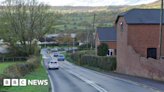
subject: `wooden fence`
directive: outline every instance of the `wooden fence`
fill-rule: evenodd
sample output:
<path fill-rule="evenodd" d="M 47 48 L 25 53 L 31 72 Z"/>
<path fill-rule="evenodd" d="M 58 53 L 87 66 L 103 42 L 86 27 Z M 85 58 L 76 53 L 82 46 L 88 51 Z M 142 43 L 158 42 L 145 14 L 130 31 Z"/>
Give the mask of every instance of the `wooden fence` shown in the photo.
<path fill-rule="evenodd" d="M 28 59 L 28 57 L 0 57 L 0 62 L 1 62 L 14 61 L 12 62 L 17 61 L 27 61 Z"/>

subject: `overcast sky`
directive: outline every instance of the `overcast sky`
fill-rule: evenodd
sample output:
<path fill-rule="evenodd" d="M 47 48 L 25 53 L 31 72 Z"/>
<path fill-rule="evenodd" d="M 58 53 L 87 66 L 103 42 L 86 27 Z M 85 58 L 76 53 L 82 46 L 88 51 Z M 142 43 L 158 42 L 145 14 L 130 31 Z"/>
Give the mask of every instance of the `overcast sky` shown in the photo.
<path fill-rule="evenodd" d="M 114 5 L 134 5 L 145 4 L 150 3 L 158 0 L 39 0 L 37 1 L 42 1 L 49 4 L 49 5 L 58 6 L 67 6 L 65 5 L 74 6 L 99 6 Z M 0 1 L 4 1 L 5 0 L 0 0 Z"/>
<path fill-rule="evenodd" d="M 50 5 L 59 6 L 67 5 L 76 6 L 99 6 L 114 5 L 134 5 L 145 4 L 150 3 L 158 0 L 41 0 L 39 1 L 49 2 Z"/>

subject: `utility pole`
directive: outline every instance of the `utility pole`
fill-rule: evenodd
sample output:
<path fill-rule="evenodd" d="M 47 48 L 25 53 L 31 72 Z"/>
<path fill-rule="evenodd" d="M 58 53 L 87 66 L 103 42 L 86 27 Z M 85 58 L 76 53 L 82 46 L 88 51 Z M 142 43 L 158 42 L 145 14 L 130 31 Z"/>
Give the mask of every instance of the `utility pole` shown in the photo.
<path fill-rule="evenodd" d="M 95 16 L 95 13 L 94 13 L 93 26 L 93 31 L 91 33 L 91 48 L 90 53 L 90 55 L 93 47 L 92 45 L 93 41 L 93 37 L 94 27 Z"/>
<path fill-rule="evenodd" d="M 163 0 L 161 0 L 161 12 L 160 23 L 160 27 L 159 40 L 159 59 L 161 59 L 161 52 L 162 40 L 162 30 L 163 18 Z"/>
<path fill-rule="evenodd" d="M 45 36 L 45 49 L 46 47 L 46 34 Z"/>
<path fill-rule="evenodd" d="M 74 42 L 75 38 L 74 36 L 73 41 L 73 53 L 75 53 L 74 47 L 75 45 L 75 40 Z"/>

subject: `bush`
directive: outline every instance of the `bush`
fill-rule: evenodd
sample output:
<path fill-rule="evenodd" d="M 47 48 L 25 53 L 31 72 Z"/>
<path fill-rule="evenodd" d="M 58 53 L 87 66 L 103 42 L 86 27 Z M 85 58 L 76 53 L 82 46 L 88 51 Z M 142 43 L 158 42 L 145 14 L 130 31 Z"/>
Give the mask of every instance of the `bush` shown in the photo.
<path fill-rule="evenodd" d="M 75 62 L 75 64 L 83 66 L 87 66 L 91 67 L 98 68 L 101 70 L 108 71 L 112 71 L 116 70 L 116 57 L 99 56 L 87 55 L 85 53 L 79 52 L 75 52 L 77 53 L 66 53 L 66 57 L 68 57 Z"/>
<path fill-rule="evenodd" d="M 108 50 L 109 48 L 108 44 L 104 43 L 101 43 L 97 48 L 98 52 L 97 50 L 97 55 L 102 56 L 106 56 L 108 54 Z"/>
<path fill-rule="evenodd" d="M 108 71 L 112 71 L 116 70 L 116 57 L 108 57 L 104 56 L 106 57 L 100 56 L 95 56 L 87 55 L 83 55 L 81 59 L 81 64 L 82 66 L 87 65 L 91 67 L 95 67 L 100 69 L 103 70 Z"/>
<path fill-rule="evenodd" d="M 67 57 L 71 58 L 74 62 L 75 60 L 75 64 L 80 65 L 81 65 L 81 56 L 85 54 L 83 53 L 78 53 L 80 52 L 76 53 L 67 53 L 66 56 Z"/>
<path fill-rule="evenodd" d="M 20 78 L 24 76 L 30 72 L 33 72 L 35 69 L 36 68 L 39 66 L 39 60 L 35 57 L 36 58 L 29 59 L 26 63 L 20 64 L 10 65 L 4 69 L 3 74 L 0 74 L 0 87 L 4 85 L 1 84 L 3 83 L 3 79 L 8 78 L 12 78 L 10 79 L 16 78 Z"/>

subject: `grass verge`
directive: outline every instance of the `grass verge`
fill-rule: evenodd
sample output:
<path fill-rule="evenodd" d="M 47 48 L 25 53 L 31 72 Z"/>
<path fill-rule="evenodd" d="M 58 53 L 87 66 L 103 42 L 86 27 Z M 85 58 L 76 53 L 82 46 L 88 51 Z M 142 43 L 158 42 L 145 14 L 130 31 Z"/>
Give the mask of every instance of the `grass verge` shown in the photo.
<path fill-rule="evenodd" d="M 8 87 L 4 87 L 0 89 L 0 92 L 49 92 L 50 87 L 50 82 L 48 82 L 49 85 L 33 85 L 21 86 L 17 86 L 13 87 L 15 86 Z M 26 79 L 29 80 L 27 79 L 31 80 L 35 79 L 42 80 L 48 79 L 48 78 L 45 68 L 41 65 L 41 63 L 38 64 L 40 64 L 39 66 L 35 71 L 36 72 L 30 72 L 32 73 L 25 75 L 27 76 L 22 77 L 22 79 Z M 39 59 L 39 63 L 40 62 L 41 62 L 42 58 L 42 54 Z"/>
<path fill-rule="evenodd" d="M 1 62 L 0 65 L 0 74 L 2 74 L 5 67 L 7 67 L 7 66 L 19 63 L 24 63 L 24 61 L 20 61 L 8 62 L 4 61 L 6 62 Z"/>

